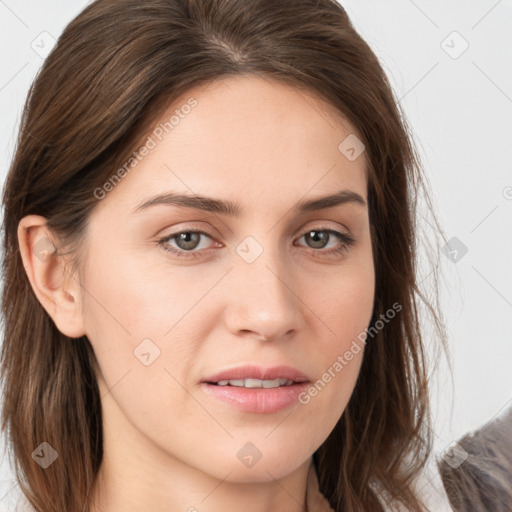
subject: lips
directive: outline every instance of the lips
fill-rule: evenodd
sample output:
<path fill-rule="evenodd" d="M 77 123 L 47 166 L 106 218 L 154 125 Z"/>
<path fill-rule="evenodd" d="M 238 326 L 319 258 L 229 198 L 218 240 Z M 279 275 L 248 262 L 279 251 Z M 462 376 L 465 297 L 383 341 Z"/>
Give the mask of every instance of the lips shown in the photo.
<path fill-rule="evenodd" d="M 200 389 L 212 399 L 225 404 L 229 407 L 247 413 L 270 414 L 278 412 L 298 404 L 298 397 L 310 384 L 310 380 L 307 375 L 290 366 L 277 366 L 266 368 L 255 365 L 245 365 L 216 373 L 204 378 L 200 384 Z"/>
<path fill-rule="evenodd" d="M 280 379 L 285 379 L 294 383 L 302 383 L 309 382 L 308 376 L 293 367 L 283 365 L 265 368 L 257 365 L 246 365 L 237 367 L 219 372 L 211 375 L 203 379 L 202 382 L 212 384 L 225 383 L 222 381 L 253 379 L 263 381 L 270 381 Z"/>

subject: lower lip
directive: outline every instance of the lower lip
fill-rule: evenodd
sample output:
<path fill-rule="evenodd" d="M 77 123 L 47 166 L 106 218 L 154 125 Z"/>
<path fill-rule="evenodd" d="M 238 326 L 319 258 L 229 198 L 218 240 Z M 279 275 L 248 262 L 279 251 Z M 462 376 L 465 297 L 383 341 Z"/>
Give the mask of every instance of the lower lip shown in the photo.
<path fill-rule="evenodd" d="M 232 386 L 220 386 L 203 382 L 201 386 L 203 390 L 219 399 L 231 404 L 235 408 L 245 412 L 256 413 L 274 413 L 285 409 L 297 403 L 299 394 L 307 389 L 310 384 L 306 382 L 275 388 L 248 388 Z"/>

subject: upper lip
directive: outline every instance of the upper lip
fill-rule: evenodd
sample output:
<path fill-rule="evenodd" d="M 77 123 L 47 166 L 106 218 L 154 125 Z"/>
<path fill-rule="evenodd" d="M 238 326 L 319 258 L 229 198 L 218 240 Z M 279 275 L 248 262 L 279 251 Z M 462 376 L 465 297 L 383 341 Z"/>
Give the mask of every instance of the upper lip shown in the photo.
<path fill-rule="evenodd" d="M 204 378 L 202 382 L 216 383 L 222 380 L 248 379 L 273 380 L 281 378 L 291 380 L 295 382 L 308 382 L 309 378 L 305 374 L 294 368 L 289 366 L 283 365 L 268 367 L 267 368 L 255 365 L 245 365 L 225 370 Z"/>

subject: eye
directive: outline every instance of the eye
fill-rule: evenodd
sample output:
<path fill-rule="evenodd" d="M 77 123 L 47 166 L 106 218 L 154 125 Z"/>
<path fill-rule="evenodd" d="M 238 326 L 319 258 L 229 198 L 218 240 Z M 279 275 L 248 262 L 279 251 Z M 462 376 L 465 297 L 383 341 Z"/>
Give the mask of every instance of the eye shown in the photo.
<path fill-rule="evenodd" d="M 164 250 L 173 254 L 179 257 L 188 258 L 200 257 L 202 252 L 211 250 L 206 247 L 201 248 L 201 242 L 203 237 L 213 239 L 212 235 L 203 231 L 191 229 L 174 233 L 158 240 L 158 245 L 161 245 Z M 338 255 L 348 250 L 350 246 L 355 243 L 355 239 L 349 235 L 335 230 L 319 228 L 309 230 L 302 235 L 298 240 L 303 238 L 313 246 L 308 248 L 310 251 L 324 255 Z M 331 248 L 325 249 L 332 240 L 339 243 Z M 216 241 L 217 247 L 223 246 Z M 175 246 L 169 244 L 171 241 L 175 243 Z"/>
<path fill-rule="evenodd" d="M 211 238 L 213 237 L 208 233 L 203 231 L 190 229 L 188 230 L 175 233 L 158 240 L 158 244 L 162 246 L 164 250 L 172 253 L 180 257 L 194 257 L 198 256 L 196 249 L 200 246 L 201 239 L 202 237 Z M 177 248 L 169 245 L 169 241 L 175 241 Z"/>
<path fill-rule="evenodd" d="M 314 252 L 329 255 L 337 255 L 345 252 L 355 243 L 355 239 L 349 235 L 335 230 L 325 228 L 321 228 L 317 229 L 313 229 L 309 230 L 300 237 L 299 240 L 303 238 L 314 247 L 310 247 Z M 338 241 L 338 244 L 331 248 L 325 250 L 325 248 L 331 240 Z M 323 249 L 320 251 L 315 249 Z"/>

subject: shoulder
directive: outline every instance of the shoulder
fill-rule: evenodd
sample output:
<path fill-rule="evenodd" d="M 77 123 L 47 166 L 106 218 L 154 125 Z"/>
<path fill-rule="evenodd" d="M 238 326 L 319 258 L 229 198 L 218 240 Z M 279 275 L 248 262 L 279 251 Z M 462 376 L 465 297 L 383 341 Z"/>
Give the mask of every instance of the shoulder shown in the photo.
<path fill-rule="evenodd" d="M 423 501 L 427 505 L 429 510 L 440 512 L 454 512 L 447 495 L 444 489 L 440 475 L 433 459 L 431 459 L 416 482 L 415 487 L 416 493 Z M 316 470 L 314 464 L 312 463 L 309 470 L 307 489 L 307 510 L 310 512 L 334 512 L 328 501 L 320 491 Z M 397 508 L 388 508 L 383 502 L 382 504 L 385 510 L 397 510 Z"/>
<path fill-rule="evenodd" d="M 498 512 L 512 510 L 512 490 L 510 484 L 512 480 L 512 405 L 502 413 L 478 430 L 468 433 L 451 446 L 447 456 L 440 460 L 439 465 L 444 485 L 456 510 L 463 510 L 470 509 L 476 512 L 491 510 Z"/>

